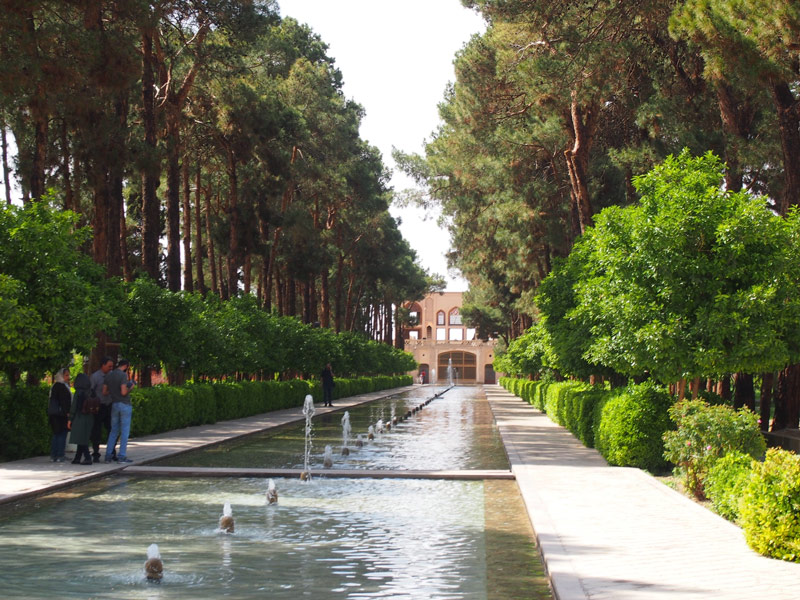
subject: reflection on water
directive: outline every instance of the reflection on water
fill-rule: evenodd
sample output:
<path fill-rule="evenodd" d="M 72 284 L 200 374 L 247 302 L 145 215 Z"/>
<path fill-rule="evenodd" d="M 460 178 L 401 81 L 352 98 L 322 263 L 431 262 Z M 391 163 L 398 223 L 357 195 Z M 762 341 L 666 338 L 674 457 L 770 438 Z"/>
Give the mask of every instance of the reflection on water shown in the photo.
<path fill-rule="evenodd" d="M 3 507 L 0 517 L 0 595 L 4 599 L 86 598 L 171 600 L 175 599 L 262 598 L 365 599 L 369 598 L 517 600 L 551 598 L 516 482 L 373 479 L 276 479 L 280 500 L 269 506 L 266 495 L 268 479 L 128 479 L 116 476 L 13 507 Z M 350 453 L 352 467 L 409 468 L 505 468 L 505 453 L 498 448 L 489 408 L 470 393 L 452 393 Z M 201 454 L 229 467 L 238 465 L 220 459 L 238 457 L 245 465 L 292 466 L 303 465 L 302 426 L 295 437 L 289 432 Z M 369 424 L 404 412 L 420 398 L 401 397 L 351 411 L 354 434 L 365 431 Z M 158 544 L 165 571 L 160 583 L 148 583 L 143 569 L 149 545 Z M 322 430 L 315 446 L 341 443 L 340 414 L 314 424 Z M 229 501 L 236 520 L 235 533 L 221 534 L 218 530 L 220 507 Z M 284 456 L 285 463 L 249 462 L 277 457 Z"/>
<path fill-rule="evenodd" d="M 319 415 L 314 418 L 312 468 L 321 470 L 323 463 L 323 450 L 327 444 L 333 448 L 333 468 L 436 470 L 465 469 L 509 469 L 507 458 L 488 403 L 484 398 L 476 398 L 475 388 L 455 387 L 414 415 L 379 433 L 376 424 L 391 421 L 392 415 L 403 415 L 432 395 L 431 389 L 422 388 L 362 406 L 349 409 L 349 424 L 353 435 L 363 434 L 363 446 L 350 448 L 350 455 L 342 456 L 342 413 Z M 304 425 L 300 424 L 295 427 L 252 436 L 239 440 L 159 461 L 156 465 L 215 467 L 304 468 Z M 367 440 L 370 425 L 375 431 L 374 440 Z"/>
<path fill-rule="evenodd" d="M 307 595 L 317 598 L 364 598 L 387 597 L 426 598 L 486 598 L 484 488 L 481 482 L 410 480 L 333 480 L 319 481 L 279 480 L 281 503 L 270 506 L 266 504 L 264 479 L 144 480 L 123 481 L 103 493 L 90 493 L 0 521 L 0 562 L 5 598 L 101 598 L 192 598 L 249 597 L 296 598 Z M 164 566 L 164 577 L 160 585 L 146 583 L 143 568 L 149 544 L 158 543 Z M 217 533 L 220 504 L 230 500 L 236 516 L 236 532 L 228 536 Z"/>

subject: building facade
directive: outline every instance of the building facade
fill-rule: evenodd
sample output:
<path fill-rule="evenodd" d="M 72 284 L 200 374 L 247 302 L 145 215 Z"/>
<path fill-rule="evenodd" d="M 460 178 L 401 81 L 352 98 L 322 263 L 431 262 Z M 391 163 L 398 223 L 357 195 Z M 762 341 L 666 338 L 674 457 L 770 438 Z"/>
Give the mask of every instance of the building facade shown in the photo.
<path fill-rule="evenodd" d="M 483 341 L 476 338 L 475 329 L 468 327 L 463 323 L 460 311 L 463 301 L 462 292 L 437 292 L 425 297 L 422 301 L 404 304 L 410 314 L 409 323 L 403 329 L 404 349 L 412 354 L 420 366 L 414 376 L 417 381 L 420 377 L 426 383 L 440 383 L 448 380 L 447 368 L 452 364 L 454 376 L 458 383 L 495 383 L 496 379 L 493 367 L 496 340 Z"/>

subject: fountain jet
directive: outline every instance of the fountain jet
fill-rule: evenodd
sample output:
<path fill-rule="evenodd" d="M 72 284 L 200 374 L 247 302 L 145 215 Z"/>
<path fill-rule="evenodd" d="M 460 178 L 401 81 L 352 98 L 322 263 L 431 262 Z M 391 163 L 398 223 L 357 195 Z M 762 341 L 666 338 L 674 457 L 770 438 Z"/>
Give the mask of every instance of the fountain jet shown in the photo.
<path fill-rule="evenodd" d="M 310 462 L 310 457 L 312 446 L 312 442 L 311 438 L 312 432 L 312 418 L 315 412 L 312 395 L 306 395 L 303 407 L 303 413 L 305 417 L 305 441 L 304 464 L 304 468 L 301 474 L 301 481 L 307 481 L 311 479 Z"/>
<path fill-rule="evenodd" d="M 348 447 L 348 443 L 351 433 L 351 428 L 349 412 L 345 411 L 341 421 L 342 425 L 342 433 L 343 437 L 342 448 L 341 452 L 342 456 L 347 456 L 351 453 Z"/>
<path fill-rule="evenodd" d="M 227 533 L 234 533 L 234 520 L 232 514 L 232 509 L 230 503 L 226 502 L 223 508 L 223 514 L 220 518 L 219 523 L 219 527 L 220 531 Z"/>
<path fill-rule="evenodd" d="M 268 484 L 268 488 L 266 494 L 268 504 L 276 504 L 278 501 L 278 495 L 275 483 L 270 477 Z"/>
<path fill-rule="evenodd" d="M 332 449 L 330 445 L 326 445 L 323 458 L 323 466 L 326 468 L 331 468 L 333 465 L 333 460 Z"/>
<path fill-rule="evenodd" d="M 160 555 L 159 549 L 157 544 L 153 543 L 147 549 L 147 560 L 144 567 L 147 580 L 155 582 L 159 582 L 163 576 L 163 564 Z"/>

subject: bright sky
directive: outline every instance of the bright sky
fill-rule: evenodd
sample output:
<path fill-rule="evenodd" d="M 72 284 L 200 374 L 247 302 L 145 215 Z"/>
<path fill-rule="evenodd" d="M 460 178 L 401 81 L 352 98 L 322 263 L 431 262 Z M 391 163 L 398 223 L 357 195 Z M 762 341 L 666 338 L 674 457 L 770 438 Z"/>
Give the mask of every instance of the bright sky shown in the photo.
<path fill-rule="evenodd" d="M 482 19 L 475 13 L 463 7 L 459 0 L 279 0 L 282 17 L 289 16 L 309 25 L 329 46 L 329 54 L 343 74 L 345 95 L 363 106 L 366 112 L 361 129 L 362 137 L 381 151 L 385 162 L 393 171 L 392 186 L 399 192 L 415 184 L 397 169 L 391 157 L 392 146 L 406 152 L 422 153 L 425 139 L 429 139 L 439 123 L 437 105 L 442 99 L 447 83 L 454 80 L 453 62 L 455 55 L 473 35 L 486 29 Z M 465 291 L 468 284 L 455 273 L 447 273 L 445 254 L 449 247 L 449 234 L 437 226 L 435 214 L 423 214 L 419 208 L 400 209 L 392 208 L 392 214 L 402 219 L 401 232 L 417 252 L 423 266 L 430 272 L 448 276 L 448 291 Z"/>

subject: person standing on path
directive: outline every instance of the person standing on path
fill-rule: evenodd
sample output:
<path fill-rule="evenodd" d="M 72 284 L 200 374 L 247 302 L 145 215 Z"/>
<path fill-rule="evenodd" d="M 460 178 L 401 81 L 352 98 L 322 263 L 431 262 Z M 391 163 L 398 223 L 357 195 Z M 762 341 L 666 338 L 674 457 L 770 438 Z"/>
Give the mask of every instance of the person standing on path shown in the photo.
<path fill-rule="evenodd" d="M 111 429 L 107 442 L 104 463 L 112 462 L 111 453 L 119 437 L 119 452 L 116 460 L 121 463 L 134 462 L 126 456 L 127 442 L 129 437 L 132 414 L 132 408 L 129 393 L 135 382 L 128 378 L 129 361 L 123 359 L 118 362 L 117 368 L 109 372 L 105 377 L 105 382 L 102 394 L 111 396 Z"/>
<path fill-rule="evenodd" d="M 52 462 L 65 462 L 65 449 L 68 431 L 68 416 L 70 411 L 72 396 L 69 384 L 70 373 L 68 368 L 62 368 L 57 371 L 54 376 L 55 381 L 51 388 L 48 405 L 48 418 L 53 434 L 51 442 L 51 452 L 50 457 Z"/>
<path fill-rule="evenodd" d="M 106 430 L 106 437 L 110 433 L 111 427 L 111 396 L 103 394 L 103 388 L 105 381 L 105 376 L 114 368 L 114 361 L 111 357 L 105 356 L 102 360 L 100 368 L 90 375 L 91 388 L 95 395 L 99 398 L 101 403 L 99 412 L 93 416 L 93 423 L 90 437 L 93 448 L 93 456 L 94 462 L 99 462 L 101 457 L 100 452 L 100 442 L 104 439 L 102 435 L 104 426 Z M 116 460 L 116 451 L 113 447 L 111 455 L 112 460 Z"/>
<path fill-rule="evenodd" d="M 332 372 L 331 364 L 327 363 L 321 374 L 322 387 L 323 391 L 323 400 L 324 406 L 332 406 L 332 393 L 335 386 L 333 373 Z"/>
<path fill-rule="evenodd" d="M 77 450 L 72 464 L 90 465 L 93 463 L 89 449 L 90 437 L 95 415 L 84 412 L 84 404 L 88 399 L 91 392 L 91 385 L 90 378 L 83 373 L 76 375 L 75 384 L 75 393 L 72 399 L 70 412 L 71 430 L 69 438 L 70 442 L 76 444 Z"/>

